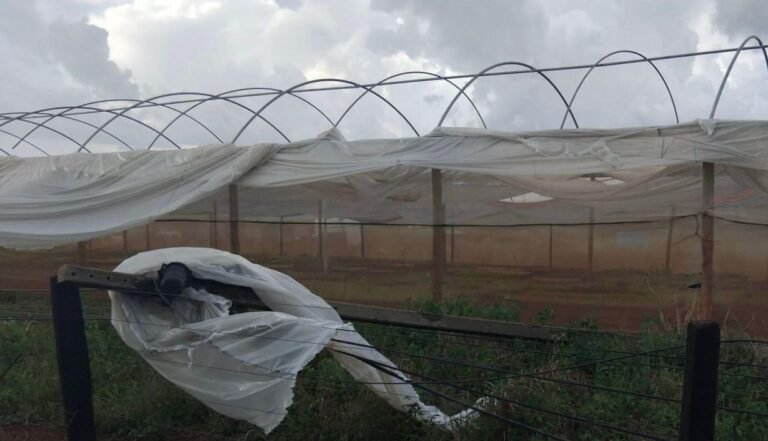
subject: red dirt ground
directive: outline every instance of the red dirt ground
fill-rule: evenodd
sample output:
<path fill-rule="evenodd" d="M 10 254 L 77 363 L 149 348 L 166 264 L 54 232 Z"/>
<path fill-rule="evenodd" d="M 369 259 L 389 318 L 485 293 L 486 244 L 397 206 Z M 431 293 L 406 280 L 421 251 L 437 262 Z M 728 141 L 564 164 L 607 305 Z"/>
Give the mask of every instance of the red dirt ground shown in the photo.
<path fill-rule="evenodd" d="M 666 320 L 674 325 L 677 315 L 684 317 L 686 305 L 696 294 L 687 287 L 696 277 L 683 274 L 646 273 L 635 271 L 613 271 L 589 273 L 583 270 L 509 267 L 464 264 L 449 266 L 446 282 L 446 299 L 460 295 L 480 304 L 513 303 L 520 309 L 522 322 L 535 322 L 538 313 L 546 308 L 554 310 L 554 324 L 567 325 L 588 317 L 595 318 L 600 329 L 630 332 L 639 330 L 648 318 L 659 318 L 662 310 Z M 291 275 L 320 295 L 329 299 L 356 303 L 398 307 L 405 306 L 409 298 L 430 296 L 429 267 L 427 263 L 402 262 L 361 259 L 333 259 L 330 264 L 331 272 L 324 274 L 313 257 L 269 257 L 247 256 L 255 261 Z M 713 316 L 728 328 L 746 332 L 756 337 L 768 337 L 768 321 L 762 319 L 768 312 L 768 300 L 763 294 L 768 288 L 768 284 L 732 275 L 718 275 Z M 8 253 L 0 262 L 0 289 L 39 289 L 43 295 L 48 287 L 48 279 L 61 264 L 77 262 L 77 256 L 69 252 Z M 104 252 L 90 252 L 85 265 L 111 269 L 124 258 L 120 253 Z"/>

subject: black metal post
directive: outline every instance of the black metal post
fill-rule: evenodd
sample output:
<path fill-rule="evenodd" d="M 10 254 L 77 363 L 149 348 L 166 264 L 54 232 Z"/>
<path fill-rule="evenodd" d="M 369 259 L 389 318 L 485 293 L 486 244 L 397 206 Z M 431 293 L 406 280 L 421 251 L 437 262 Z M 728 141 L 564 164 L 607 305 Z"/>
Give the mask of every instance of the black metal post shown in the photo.
<path fill-rule="evenodd" d="M 679 441 L 710 441 L 714 440 L 718 382 L 718 373 L 720 342 L 720 328 L 716 322 L 708 321 L 693 321 L 688 324 L 686 347 L 686 356 Z"/>
<path fill-rule="evenodd" d="M 92 441 L 96 439 L 95 432 L 90 365 L 79 289 L 76 284 L 68 282 L 59 283 L 57 277 L 52 277 L 50 281 L 51 289 L 51 301 L 54 331 L 61 388 L 67 432 L 67 440 L 72 441 Z"/>

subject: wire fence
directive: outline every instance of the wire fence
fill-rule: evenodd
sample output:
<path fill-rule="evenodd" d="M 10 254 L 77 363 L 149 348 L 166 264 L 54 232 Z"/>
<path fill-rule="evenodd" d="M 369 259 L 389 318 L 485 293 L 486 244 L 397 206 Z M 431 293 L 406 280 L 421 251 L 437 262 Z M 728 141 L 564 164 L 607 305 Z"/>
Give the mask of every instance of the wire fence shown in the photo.
<path fill-rule="evenodd" d="M 476 422 L 460 429 L 481 439 L 497 439 L 501 433 L 528 439 L 665 439 L 675 439 L 679 425 L 683 359 L 681 336 L 653 335 L 638 337 L 580 334 L 566 341 L 538 341 L 471 336 L 442 331 L 418 330 L 395 326 L 355 323 L 355 327 L 371 344 L 370 348 L 386 354 L 397 366 L 387 365 L 365 357 L 360 360 L 398 379 L 389 383 L 413 385 L 430 402 L 450 412 L 473 407 L 480 415 Z M 158 378 L 138 356 L 122 344 L 109 326 L 111 305 L 102 291 L 83 291 L 83 304 L 90 346 L 95 396 L 100 431 L 141 431 L 141 424 L 130 413 L 147 394 L 160 402 L 170 401 L 191 415 L 206 414 L 206 424 L 196 424 L 181 414 L 177 419 L 155 416 L 150 426 L 156 432 L 200 430 L 224 440 L 232 432 L 210 433 L 211 418 L 221 421 Z M 360 433 L 360 439 L 410 438 L 446 439 L 446 435 L 428 425 L 419 425 L 387 408 L 326 356 L 321 356 L 297 375 L 265 367 L 255 367 L 258 375 L 298 379 L 295 402 L 275 436 L 287 436 L 312 421 L 323 421 L 324 411 L 342 419 L 318 431 L 332 433 Z M 23 398 L 28 403 L 18 408 L 33 367 L 55 376 L 47 293 L 2 291 L 0 299 L 0 385 L 19 396 L 0 408 L 4 425 L 23 419 L 57 423 L 61 410 L 55 402 L 58 392 L 55 381 L 37 385 L 51 390 L 36 391 Z M 752 434 L 768 421 L 768 380 L 768 344 L 760 340 L 723 340 L 718 408 L 718 434 Z M 341 417 L 353 405 L 362 406 L 378 415 Z M 338 347 L 361 347 L 346 341 L 342 330 L 335 339 Z M 484 396 L 492 403 L 482 408 L 473 403 Z M 122 381 L 134 386 L 116 395 Z M 240 434 L 252 429 L 245 424 L 237 426 Z M 138 424 L 130 429 L 117 422 L 122 417 L 126 424 Z M 45 404 L 27 400 L 38 396 Z M 258 413 L 268 409 L 248 409 Z M 407 427 L 403 432 L 392 427 Z M 118 415 L 103 414 L 118 411 Z"/>

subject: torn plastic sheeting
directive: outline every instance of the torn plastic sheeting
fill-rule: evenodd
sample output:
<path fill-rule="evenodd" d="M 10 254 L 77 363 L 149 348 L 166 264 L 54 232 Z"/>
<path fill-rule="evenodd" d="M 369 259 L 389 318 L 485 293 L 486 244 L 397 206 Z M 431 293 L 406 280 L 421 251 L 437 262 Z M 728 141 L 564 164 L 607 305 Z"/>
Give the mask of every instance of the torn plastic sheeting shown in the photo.
<path fill-rule="evenodd" d="M 768 179 L 768 121 L 725 121 L 705 120 L 662 127 L 641 127 L 610 130 L 583 129 L 509 133 L 483 129 L 439 128 L 423 137 L 347 141 L 334 129 L 317 138 L 286 144 L 259 144 L 247 147 L 228 145 L 161 151 L 139 151 L 98 154 L 77 154 L 39 158 L 0 158 L 0 247 L 20 249 L 41 249 L 88 240 L 132 229 L 157 219 L 199 221 L 231 220 L 222 208 L 229 205 L 228 185 L 238 185 L 239 220 L 260 222 L 307 221 L 316 220 L 318 199 L 326 203 L 326 217 L 360 222 L 426 225 L 432 223 L 431 169 L 442 169 L 447 225 L 496 225 L 571 224 L 658 221 L 700 212 L 701 173 L 679 173 L 680 169 L 699 170 L 702 160 L 722 167 L 747 169 L 760 179 Z M 719 214 L 731 220 L 766 223 L 764 187 L 755 187 L 763 201 L 731 207 Z M 613 189 L 600 189 L 600 184 L 575 186 L 568 183 L 585 176 L 601 176 L 623 173 L 636 176 Z M 531 191 L 554 199 L 522 211 L 498 201 Z M 632 193 L 632 201 L 616 200 L 606 203 L 603 193 Z M 717 195 L 733 189 L 721 186 L 722 174 L 716 174 Z"/>
<path fill-rule="evenodd" d="M 250 262 L 242 257 L 218 250 L 199 248 L 170 248 L 140 253 L 122 262 L 114 271 L 138 274 L 156 271 L 165 263 L 178 262 L 185 264 L 197 278 L 250 287 L 271 310 L 229 315 L 230 301 L 216 294 L 187 288 L 180 297 L 173 297 L 167 305 L 158 297 L 146 297 L 110 292 L 112 303 L 112 323 L 125 343 L 139 353 L 158 372 L 171 382 L 218 412 L 230 417 L 251 422 L 269 433 L 281 422 L 293 400 L 293 389 L 297 375 L 323 348 L 338 349 L 381 365 L 394 366 L 392 362 L 376 350 L 349 324 L 345 324 L 331 306 L 287 275 Z M 401 380 L 407 376 L 393 369 L 390 375 L 358 359 L 331 351 L 334 358 L 354 377 L 395 408 L 448 430 L 475 414 L 470 410 L 451 416 L 421 401 L 415 389 Z"/>

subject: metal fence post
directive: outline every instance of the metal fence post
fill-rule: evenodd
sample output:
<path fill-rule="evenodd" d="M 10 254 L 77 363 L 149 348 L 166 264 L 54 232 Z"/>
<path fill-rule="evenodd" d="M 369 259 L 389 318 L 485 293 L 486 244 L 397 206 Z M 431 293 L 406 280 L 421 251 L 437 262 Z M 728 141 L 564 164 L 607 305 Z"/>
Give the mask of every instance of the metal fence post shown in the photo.
<path fill-rule="evenodd" d="M 52 314 L 58 366 L 67 432 L 67 440 L 72 441 L 92 441 L 96 440 L 92 397 L 91 376 L 84 321 L 78 285 L 68 282 L 59 283 L 55 276 L 50 279 Z"/>
<path fill-rule="evenodd" d="M 720 342 L 720 328 L 716 322 L 708 321 L 693 321 L 688 324 L 686 344 L 686 355 L 679 438 L 680 441 L 714 441 L 715 427 L 715 420 L 718 390 L 718 373 Z"/>

